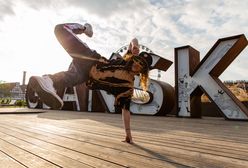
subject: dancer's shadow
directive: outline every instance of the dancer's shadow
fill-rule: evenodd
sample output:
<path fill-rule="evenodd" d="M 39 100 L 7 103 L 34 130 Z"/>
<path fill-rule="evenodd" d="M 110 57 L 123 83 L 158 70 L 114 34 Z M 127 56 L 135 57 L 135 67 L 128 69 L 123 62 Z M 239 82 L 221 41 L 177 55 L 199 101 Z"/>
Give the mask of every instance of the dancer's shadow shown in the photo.
<path fill-rule="evenodd" d="M 167 158 L 161 154 L 158 153 L 144 147 L 136 143 L 132 143 L 132 147 L 133 145 L 134 147 L 144 151 L 148 153 L 150 155 L 158 159 L 162 160 L 166 160 L 167 162 L 168 158 Z"/>
<path fill-rule="evenodd" d="M 168 158 L 162 154 L 155 152 L 140 145 L 136 143 L 133 143 L 132 146 L 140 150 L 142 150 L 148 153 L 151 157 L 151 158 L 160 160 L 165 162 L 166 163 L 171 163 L 173 166 L 178 167 L 189 167 L 189 166 L 181 164 L 175 161 Z"/>

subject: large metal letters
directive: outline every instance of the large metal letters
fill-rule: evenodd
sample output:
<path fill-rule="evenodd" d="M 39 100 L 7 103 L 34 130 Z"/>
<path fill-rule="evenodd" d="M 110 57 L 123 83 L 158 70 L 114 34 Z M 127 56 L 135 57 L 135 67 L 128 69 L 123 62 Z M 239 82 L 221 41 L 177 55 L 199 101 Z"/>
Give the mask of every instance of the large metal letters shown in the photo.
<path fill-rule="evenodd" d="M 190 46 L 186 46 L 175 48 L 175 88 L 163 81 L 151 80 L 149 90 L 146 92 L 141 91 L 139 85 L 139 77 L 135 78 L 135 86 L 134 97 L 129 110 L 136 114 L 161 115 L 171 113 L 176 111 L 177 116 L 182 117 L 192 117 L 199 118 L 202 116 L 201 111 L 201 97 L 204 92 L 213 103 L 218 107 L 226 119 L 235 120 L 248 120 L 248 110 L 218 78 L 246 46 L 247 46 L 248 42 L 244 34 L 235 36 L 219 39 L 208 52 L 201 62 L 200 59 L 200 54 L 197 50 Z M 73 88 L 73 99 L 70 99 L 70 96 L 64 90 L 61 95 L 64 101 L 76 101 L 74 110 L 83 111 L 107 111 L 113 113 L 117 112 L 114 106 L 114 97 L 103 91 L 96 91 L 92 92 L 83 85 Z M 152 69 L 156 69 L 166 71 L 171 66 L 172 62 L 161 57 L 155 54 L 149 49 L 146 47 L 141 45 L 141 49 L 151 53 L 153 58 Z M 32 91 L 27 86 L 27 103 L 30 108 L 43 108 L 42 104 Z M 117 53 L 124 53 L 128 46 L 124 46 L 117 51 Z"/>

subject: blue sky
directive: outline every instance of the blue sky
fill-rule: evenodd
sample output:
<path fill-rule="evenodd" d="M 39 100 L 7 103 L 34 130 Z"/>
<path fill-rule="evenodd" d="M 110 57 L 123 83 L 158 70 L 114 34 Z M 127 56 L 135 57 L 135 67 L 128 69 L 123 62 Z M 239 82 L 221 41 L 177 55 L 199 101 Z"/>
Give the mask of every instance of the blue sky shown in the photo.
<path fill-rule="evenodd" d="M 61 71 L 66 71 L 71 61 L 70 57 L 59 44 L 54 35 L 54 26 L 59 23 L 74 22 L 83 23 L 87 22 L 92 24 L 94 31 L 92 39 L 82 35 L 78 36 L 91 47 L 107 58 L 114 52 L 124 45 L 128 44 L 133 37 L 137 37 L 141 43 L 147 46 L 154 52 L 174 62 L 174 48 L 186 45 L 190 45 L 200 51 L 202 59 L 215 42 L 220 38 L 241 34 L 248 36 L 248 9 L 248 1 L 218 0 L 205 1 L 197 0 L 129 0 L 125 1 L 111 0 L 66 0 L 62 1 L 58 0 L 45 0 L 41 1 L 21 0 L 0 0 L 0 65 L 1 69 L 0 74 L 0 80 L 8 82 L 22 82 L 22 72 L 27 70 L 27 78 L 34 75 L 52 74 Z M 221 76 L 221 80 L 247 80 L 248 50 L 248 46 L 235 60 Z M 162 74 L 162 80 L 174 85 L 174 63 L 169 70 Z M 156 76 L 156 71 L 151 73 L 152 78 Z"/>

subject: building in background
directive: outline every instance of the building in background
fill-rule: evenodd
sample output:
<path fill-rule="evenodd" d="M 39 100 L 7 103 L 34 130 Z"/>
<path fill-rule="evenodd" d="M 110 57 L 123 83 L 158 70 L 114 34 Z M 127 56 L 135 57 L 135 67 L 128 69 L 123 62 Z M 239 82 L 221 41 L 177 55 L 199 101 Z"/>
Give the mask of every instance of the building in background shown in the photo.
<path fill-rule="evenodd" d="M 24 100 L 25 98 L 26 85 L 20 85 L 20 83 L 18 82 L 14 82 L 10 83 L 4 83 L 0 84 L 0 98 L 8 98 L 18 100 Z"/>
<path fill-rule="evenodd" d="M 5 82 L 4 83 L 0 83 L 0 98 L 8 98 L 18 100 L 25 100 L 25 94 L 27 85 L 25 84 L 26 76 L 26 71 L 24 71 L 23 74 L 23 79 L 22 84 L 21 86 L 20 82 L 13 82 L 9 83 Z"/>

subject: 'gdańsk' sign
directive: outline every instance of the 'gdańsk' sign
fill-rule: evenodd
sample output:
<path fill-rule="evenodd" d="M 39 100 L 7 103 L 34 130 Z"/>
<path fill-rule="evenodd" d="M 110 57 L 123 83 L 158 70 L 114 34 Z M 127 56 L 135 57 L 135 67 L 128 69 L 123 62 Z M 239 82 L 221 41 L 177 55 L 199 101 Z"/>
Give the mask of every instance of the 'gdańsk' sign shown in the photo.
<path fill-rule="evenodd" d="M 175 88 L 163 81 L 151 80 L 149 88 L 146 94 L 139 90 L 139 80 L 137 76 L 134 83 L 136 88 L 134 92 L 136 98 L 131 102 L 130 111 L 136 114 L 159 115 L 167 114 L 176 109 L 177 116 L 182 117 L 201 117 L 201 97 L 204 92 L 213 103 L 218 107 L 226 119 L 237 120 L 248 120 L 248 110 L 220 80 L 219 77 L 223 72 L 232 62 L 247 45 L 248 41 L 244 35 L 235 36 L 219 39 L 208 52 L 201 62 L 200 59 L 200 54 L 197 50 L 190 46 L 186 46 L 175 48 Z M 75 87 L 73 87 L 74 95 L 69 95 L 65 92 L 62 96 L 64 101 L 73 101 L 77 103 L 76 110 L 83 111 L 86 109 L 91 112 L 94 107 L 99 107 L 100 104 L 104 104 L 103 111 L 116 112 L 114 105 L 114 97 L 104 91 L 99 91 L 100 95 L 98 99 L 92 99 L 92 91 L 87 92 L 87 88 L 83 91 Z M 152 69 L 159 69 L 165 71 L 171 66 L 172 62 L 157 55 L 144 46 L 140 47 L 151 53 L 153 58 Z M 30 108 L 37 108 L 42 103 L 38 102 L 32 103 L 28 100 L 27 102 Z M 87 97 L 87 103 L 80 101 L 83 97 Z M 150 97 L 142 102 L 143 97 Z M 99 99 L 103 101 L 105 103 L 99 103 Z M 27 88 L 27 93 L 31 93 L 30 92 Z M 45 107 L 43 103 L 43 109 Z"/>

